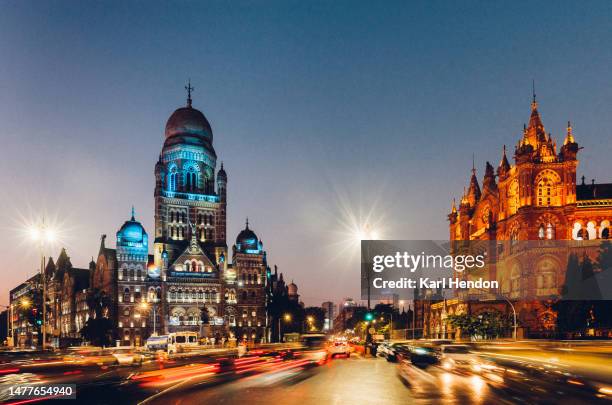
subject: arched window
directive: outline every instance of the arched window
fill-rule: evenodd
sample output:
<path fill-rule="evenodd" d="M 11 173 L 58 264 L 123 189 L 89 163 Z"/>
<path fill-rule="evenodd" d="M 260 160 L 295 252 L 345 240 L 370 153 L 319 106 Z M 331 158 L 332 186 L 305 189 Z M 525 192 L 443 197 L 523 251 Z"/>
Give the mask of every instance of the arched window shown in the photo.
<path fill-rule="evenodd" d="M 247 300 L 247 293 L 246 291 L 242 291 L 241 297 L 241 301 L 243 302 Z"/>
<path fill-rule="evenodd" d="M 125 288 L 124 290 L 123 297 L 123 301 L 125 302 L 129 302 L 130 300 L 130 290 L 129 288 Z"/>
<path fill-rule="evenodd" d="M 577 239 L 580 240 L 587 240 L 589 239 L 589 235 L 586 229 L 585 228 L 581 228 L 578 232 L 577 235 Z"/>
<path fill-rule="evenodd" d="M 538 238 L 540 239 L 544 239 L 545 237 L 545 226 L 542 224 L 540 224 L 538 231 Z"/>
<path fill-rule="evenodd" d="M 543 206 L 560 205 L 560 201 L 558 201 L 557 191 L 557 187 L 560 181 L 559 176 L 554 172 L 550 170 L 546 170 L 540 173 L 539 172 L 536 182 L 536 205 Z"/>
<path fill-rule="evenodd" d="M 175 299 L 177 298 L 176 293 L 176 291 L 174 290 L 170 290 L 170 298 L 174 300 Z"/>
<path fill-rule="evenodd" d="M 136 279 L 139 280 L 142 278 L 142 273 L 141 269 L 137 269 L 136 274 Z"/>
<path fill-rule="evenodd" d="M 196 191 L 197 189 L 197 174 L 196 169 L 192 166 L 187 169 L 185 180 L 186 188 L 187 191 Z"/>
<path fill-rule="evenodd" d="M 201 270 L 198 265 L 196 261 L 194 259 L 192 262 L 192 271 L 197 272 L 199 272 Z"/>
<path fill-rule="evenodd" d="M 548 223 L 546 227 L 546 239 L 551 240 L 555 239 L 555 231 L 554 226 L 550 223 Z"/>
<path fill-rule="evenodd" d="M 129 279 L 132 280 L 134 279 L 134 270 L 135 269 L 131 268 L 129 270 Z"/>
<path fill-rule="evenodd" d="M 508 207 L 509 215 L 512 215 L 516 213 L 519 207 L 519 185 L 518 180 L 513 180 L 510 184 L 508 188 Z"/>
<path fill-rule="evenodd" d="M 190 267 L 190 262 L 186 262 L 185 265 L 185 271 L 189 272 L 190 270 L 191 272 Z"/>
<path fill-rule="evenodd" d="M 172 167 L 168 175 L 168 190 L 171 191 L 176 191 L 177 185 L 176 181 L 177 179 L 177 171 L 176 167 Z"/>

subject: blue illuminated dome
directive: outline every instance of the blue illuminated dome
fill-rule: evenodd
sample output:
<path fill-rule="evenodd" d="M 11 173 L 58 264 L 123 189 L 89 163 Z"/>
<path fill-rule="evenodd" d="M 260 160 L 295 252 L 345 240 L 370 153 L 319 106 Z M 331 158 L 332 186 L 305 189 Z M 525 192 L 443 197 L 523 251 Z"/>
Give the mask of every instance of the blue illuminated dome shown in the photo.
<path fill-rule="evenodd" d="M 261 243 L 258 239 L 257 235 L 249 228 L 248 219 L 247 220 L 245 229 L 241 231 L 237 237 L 236 242 L 236 246 L 239 251 L 249 253 L 259 253 L 262 249 Z"/>
<path fill-rule="evenodd" d="M 117 245 L 120 246 L 146 247 L 148 242 L 148 237 L 146 232 L 140 222 L 136 221 L 134 217 L 134 210 L 132 210 L 132 216 L 130 220 L 125 222 L 116 235 L 117 239 Z"/>

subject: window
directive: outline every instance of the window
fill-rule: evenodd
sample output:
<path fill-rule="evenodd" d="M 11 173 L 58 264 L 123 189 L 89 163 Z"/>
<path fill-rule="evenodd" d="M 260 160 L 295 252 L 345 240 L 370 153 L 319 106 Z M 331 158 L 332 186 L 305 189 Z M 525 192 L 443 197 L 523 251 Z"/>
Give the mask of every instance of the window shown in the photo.
<path fill-rule="evenodd" d="M 543 224 L 542 223 L 539 227 L 538 232 L 538 238 L 540 239 L 544 239 L 545 235 L 545 228 Z"/>
<path fill-rule="evenodd" d="M 123 299 L 124 302 L 129 302 L 130 300 L 130 290 L 129 288 L 125 288 L 124 290 Z"/>
<path fill-rule="evenodd" d="M 176 191 L 176 185 L 177 187 L 176 180 L 177 178 L 176 167 L 172 167 L 170 170 L 168 177 L 168 190 L 171 191 Z"/>
<path fill-rule="evenodd" d="M 241 299 L 243 302 L 247 300 L 247 293 L 246 291 L 242 291 L 241 298 Z"/>
<path fill-rule="evenodd" d="M 192 165 L 187 171 L 185 180 L 186 188 L 187 191 L 196 191 L 197 187 L 197 175 L 196 170 Z"/>
<path fill-rule="evenodd" d="M 546 170 L 539 174 L 536 183 L 536 205 L 541 206 L 559 205 L 560 203 L 557 197 L 557 186 L 560 181 L 559 177 L 554 171 Z"/>
<path fill-rule="evenodd" d="M 550 223 L 548 223 L 546 227 L 546 239 L 550 240 L 555 239 L 555 230 L 552 224 Z"/>

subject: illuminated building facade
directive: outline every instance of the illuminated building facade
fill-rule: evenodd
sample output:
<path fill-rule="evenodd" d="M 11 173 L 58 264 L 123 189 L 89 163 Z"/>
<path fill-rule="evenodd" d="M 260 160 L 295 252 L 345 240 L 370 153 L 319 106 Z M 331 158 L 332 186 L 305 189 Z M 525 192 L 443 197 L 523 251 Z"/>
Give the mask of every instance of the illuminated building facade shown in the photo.
<path fill-rule="evenodd" d="M 585 184 L 584 177 L 579 185 L 576 181 L 579 148 L 569 122 L 562 146 L 558 148 L 555 140 L 545 131 L 534 94 L 529 121 L 514 151 L 514 166 L 509 163 L 505 146 L 497 170 L 487 161 L 481 189 L 473 167 L 468 189 L 462 197 L 458 208 L 454 200 L 448 217 L 450 241 L 498 240 L 498 261 L 505 264 L 503 274 L 491 274 L 501 281 L 500 294 L 515 303 L 524 336 L 551 336 L 554 332 L 556 315 L 550 304 L 560 292 L 563 285 L 569 252 L 541 256 L 533 263 L 526 255 L 518 261 L 512 248 L 518 241 L 561 240 L 590 241 L 579 244 L 579 254 L 596 255 L 601 240 L 610 238 L 612 215 L 612 184 Z M 435 302 L 424 313 L 424 335 L 432 337 L 452 336 L 454 332 L 444 321 L 445 316 L 467 312 L 475 313 L 492 309 L 509 314 L 509 307 L 502 301 L 479 303 L 455 299 Z M 540 298 L 537 302 L 528 302 L 520 299 L 526 296 L 536 296 Z"/>
<path fill-rule="evenodd" d="M 103 307 L 100 315 L 113 320 L 112 339 L 122 345 L 143 345 L 148 335 L 182 331 L 194 331 L 205 337 L 220 339 L 234 337 L 258 342 L 271 340 L 272 328 L 268 308 L 273 297 L 287 296 L 289 300 L 298 301 L 297 286 L 293 283 L 286 287 L 281 276 L 270 271 L 262 241 L 250 227 L 248 221 L 232 246 L 232 262 L 229 261 L 226 235 L 227 175 L 222 163 L 217 171 L 217 156 L 213 146 L 213 134 L 210 124 L 202 112 L 192 107 L 191 86 L 188 86 L 187 106 L 175 110 L 166 123 L 164 144 L 155 167 L 154 211 L 155 225 L 152 250 L 145 229 L 136 219 L 133 208 L 131 216 L 116 233 L 116 248 L 106 247 L 106 235 L 102 235 L 97 258 L 85 269 L 74 269 L 64 249 L 55 264 L 51 259 L 46 268 L 48 313 L 47 329 L 50 344 L 61 346 L 81 342 L 80 331 L 90 317 L 96 315 L 87 302 Z M 33 285 L 30 281 L 12 292 L 11 304 L 15 306 L 20 293 Z M 24 323 L 14 311 L 15 324 L 24 325 L 14 336 L 26 336 Z"/>

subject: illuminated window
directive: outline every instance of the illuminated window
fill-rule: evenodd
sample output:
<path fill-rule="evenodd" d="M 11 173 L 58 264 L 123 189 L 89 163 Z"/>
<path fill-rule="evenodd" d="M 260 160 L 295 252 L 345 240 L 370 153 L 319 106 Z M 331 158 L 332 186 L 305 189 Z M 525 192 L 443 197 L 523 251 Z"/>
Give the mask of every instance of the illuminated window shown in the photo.
<path fill-rule="evenodd" d="M 177 172 L 176 167 L 172 167 L 169 173 L 168 178 L 168 190 L 171 191 L 176 191 L 176 187 L 177 185 L 176 181 L 177 177 Z"/>
<path fill-rule="evenodd" d="M 561 205 L 557 195 L 557 186 L 560 181 L 558 176 L 554 171 L 546 170 L 539 174 L 536 183 L 536 204 L 539 206 Z"/>

